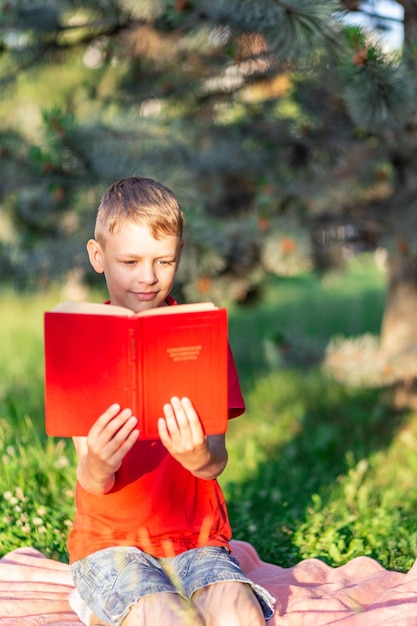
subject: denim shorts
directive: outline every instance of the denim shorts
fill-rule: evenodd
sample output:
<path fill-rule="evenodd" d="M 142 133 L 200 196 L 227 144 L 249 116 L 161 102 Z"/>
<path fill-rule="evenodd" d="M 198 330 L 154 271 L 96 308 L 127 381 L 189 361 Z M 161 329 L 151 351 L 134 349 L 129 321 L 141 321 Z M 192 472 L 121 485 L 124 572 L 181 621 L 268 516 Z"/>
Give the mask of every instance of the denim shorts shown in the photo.
<path fill-rule="evenodd" d="M 71 570 L 74 583 L 82 600 L 96 616 L 113 626 L 119 626 L 132 606 L 142 597 L 159 592 L 175 593 L 190 599 L 194 592 L 213 583 L 235 581 L 243 582 L 250 585 L 259 601 L 266 621 L 274 614 L 275 600 L 268 591 L 247 578 L 240 568 L 238 562 L 225 548 L 210 546 L 192 549 L 171 558 L 156 558 L 134 547 L 125 547 L 121 546 L 104 549 L 72 564 Z"/>

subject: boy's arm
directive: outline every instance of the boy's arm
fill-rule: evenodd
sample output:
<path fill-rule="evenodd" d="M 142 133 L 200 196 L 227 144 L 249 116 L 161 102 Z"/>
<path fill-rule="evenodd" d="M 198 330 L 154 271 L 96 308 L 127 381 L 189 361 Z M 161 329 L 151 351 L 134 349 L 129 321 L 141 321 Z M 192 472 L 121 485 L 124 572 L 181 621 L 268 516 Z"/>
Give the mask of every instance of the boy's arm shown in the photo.
<path fill-rule="evenodd" d="M 77 478 L 84 489 L 94 494 L 105 494 L 111 490 L 115 481 L 115 473 L 119 468 L 123 458 L 137 440 L 139 433 L 135 427 L 138 419 L 134 418 L 130 409 L 120 410 L 120 406 L 116 404 L 110 407 L 99 417 L 90 430 L 87 437 L 74 437 L 73 440 L 78 457 Z"/>
<path fill-rule="evenodd" d="M 158 423 L 159 435 L 163 444 L 174 458 L 185 468 L 189 470 L 194 476 L 207 480 L 213 479 L 220 475 L 226 466 L 228 458 L 225 442 L 225 434 L 205 436 L 200 420 L 189 399 L 173 397 L 169 404 L 164 404 L 164 414 L 165 418 L 161 418 Z"/>

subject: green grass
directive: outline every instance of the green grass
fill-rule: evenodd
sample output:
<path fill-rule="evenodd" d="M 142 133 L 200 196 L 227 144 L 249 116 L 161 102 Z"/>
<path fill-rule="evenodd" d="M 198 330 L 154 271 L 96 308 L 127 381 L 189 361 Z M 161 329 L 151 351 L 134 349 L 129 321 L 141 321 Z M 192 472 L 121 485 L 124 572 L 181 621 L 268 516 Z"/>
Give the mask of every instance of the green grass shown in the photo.
<path fill-rule="evenodd" d="M 248 414 L 232 424 L 229 435 L 230 464 L 222 478 L 228 501 L 235 538 L 249 540 L 255 545 L 263 559 L 289 566 L 303 558 L 317 556 L 333 565 L 340 565 L 353 557 L 365 554 L 377 559 L 387 567 L 407 569 L 417 556 L 415 520 L 417 509 L 417 491 L 413 488 L 416 472 L 417 419 L 410 416 L 395 415 L 381 403 L 377 389 L 349 389 L 328 379 L 317 370 L 306 372 L 284 370 L 264 377 L 247 397 Z"/>
<path fill-rule="evenodd" d="M 417 557 L 417 491 L 414 484 L 417 471 L 417 415 L 396 413 L 384 404 L 380 389 L 352 388 L 331 380 L 311 358 L 335 335 L 378 334 L 384 305 L 384 277 L 367 258 L 356 260 L 346 275 L 336 275 L 323 282 L 311 275 L 289 280 L 270 279 L 263 302 L 230 310 L 231 339 L 247 404 L 247 413 L 231 423 L 228 435 L 229 465 L 220 479 L 227 498 L 235 538 L 252 542 L 262 558 L 287 567 L 304 558 L 317 557 L 336 567 L 359 555 L 370 555 L 386 567 L 406 571 Z M 0 476 L 0 554 L 22 545 L 32 545 L 51 557 L 66 560 L 65 542 L 73 511 L 73 490 L 75 475 L 75 456 L 71 442 L 46 438 L 43 431 L 42 312 L 60 299 L 58 290 L 47 294 L 17 295 L 8 290 L 0 294 L 2 360 L 0 364 L 0 452 L 3 470 Z M 292 362 L 282 357 L 276 338 L 291 346 L 298 357 Z"/>
<path fill-rule="evenodd" d="M 310 350 L 314 351 L 326 344 L 332 336 L 340 336 L 351 337 L 367 333 L 379 335 L 385 298 L 385 276 L 376 266 L 372 256 L 364 255 L 353 259 L 346 274 L 332 274 L 324 279 L 310 274 L 288 279 L 270 277 L 264 288 L 261 305 L 255 304 L 251 306 L 237 307 L 231 311 L 231 322 L 230 335 L 235 357 L 239 364 L 239 372 L 245 386 L 257 383 L 259 376 L 269 372 L 270 364 L 267 352 L 269 339 L 279 338 L 301 348 L 302 356 Z"/>
<path fill-rule="evenodd" d="M 66 561 L 66 537 L 74 509 L 75 459 L 72 442 L 45 438 L 43 426 L 43 311 L 56 304 L 59 293 L 17 295 L 10 290 L 2 292 L 0 298 L 1 323 L 0 328 L 0 344 L 3 348 L 0 362 L 0 455 L 2 470 L 0 477 L 0 554 L 5 553 L 20 546 L 33 545 L 46 555 Z"/>
<path fill-rule="evenodd" d="M 12 426 L 8 420 L 3 418 L 0 422 L 0 456 L 2 463 L 2 469 L 0 495 L 0 551 L 2 555 L 20 546 L 32 545 L 48 556 L 60 560 L 66 560 L 66 538 L 74 512 L 75 461 L 71 443 L 63 440 L 44 439 L 28 418 L 19 423 L 19 428 Z"/>

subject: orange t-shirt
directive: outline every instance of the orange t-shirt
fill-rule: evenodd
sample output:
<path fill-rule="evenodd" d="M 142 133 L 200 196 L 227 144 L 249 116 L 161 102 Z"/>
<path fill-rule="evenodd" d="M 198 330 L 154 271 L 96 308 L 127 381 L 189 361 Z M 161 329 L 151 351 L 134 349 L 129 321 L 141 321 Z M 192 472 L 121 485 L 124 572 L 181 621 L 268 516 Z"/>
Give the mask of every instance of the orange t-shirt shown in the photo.
<path fill-rule="evenodd" d="M 76 490 L 76 513 L 68 541 L 68 547 L 71 563 L 99 550 L 116 546 L 135 546 L 157 557 L 173 556 L 186 550 L 206 545 L 227 546 L 232 535 L 224 497 L 217 480 L 204 480 L 195 477 L 181 466 L 167 451 L 159 440 L 143 441 L 139 439 L 124 459 L 116 475 L 116 481 L 111 491 L 103 495 L 91 495 L 77 481 Z M 245 409 L 233 356 L 229 347 L 229 418 L 242 414 Z M 177 304 L 170 297 L 167 304 Z"/>

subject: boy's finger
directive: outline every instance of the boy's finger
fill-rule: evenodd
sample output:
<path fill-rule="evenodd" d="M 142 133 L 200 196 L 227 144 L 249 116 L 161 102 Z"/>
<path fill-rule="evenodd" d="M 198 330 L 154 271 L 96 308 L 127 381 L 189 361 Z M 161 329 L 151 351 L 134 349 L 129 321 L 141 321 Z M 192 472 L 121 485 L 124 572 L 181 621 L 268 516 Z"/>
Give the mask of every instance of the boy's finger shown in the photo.
<path fill-rule="evenodd" d="M 88 436 L 99 436 L 103 431 L 107 430 L 107 434 L 110 439 L 132 415 L 131 409 L 125 409 L 121 410 L 120 404 L 113 404 L 101 415 L 93 425 Z"/>
<path fill-rule="evenodd" d="M 178 426 L 179 428 L 178 419 L 178 411 L 176 407 L 178 406 L 177 402 L 171 400 L 171 403 L 168 403 L 163 406 L 163 410 L 165 419 L 165 425 L 168 435 L 172 436 L 178 432 Z"/>

